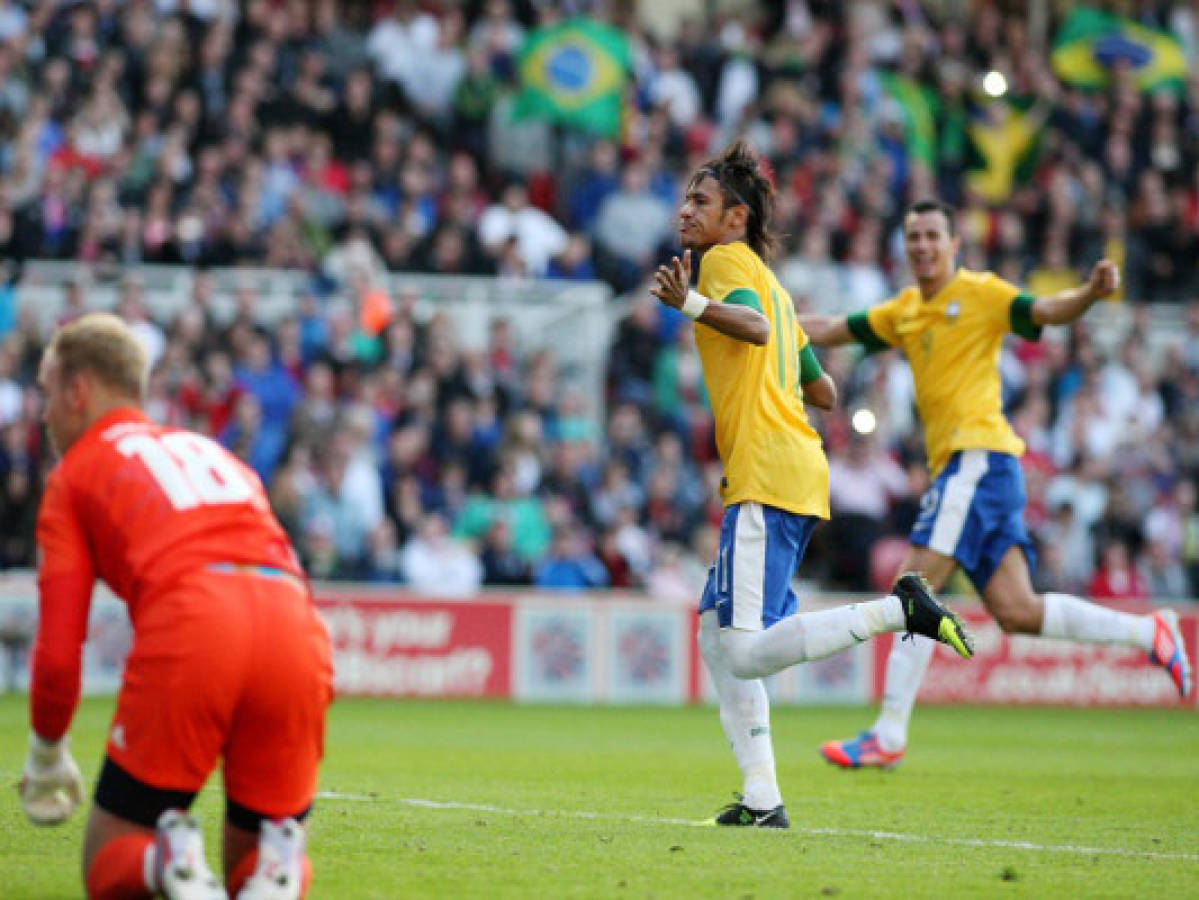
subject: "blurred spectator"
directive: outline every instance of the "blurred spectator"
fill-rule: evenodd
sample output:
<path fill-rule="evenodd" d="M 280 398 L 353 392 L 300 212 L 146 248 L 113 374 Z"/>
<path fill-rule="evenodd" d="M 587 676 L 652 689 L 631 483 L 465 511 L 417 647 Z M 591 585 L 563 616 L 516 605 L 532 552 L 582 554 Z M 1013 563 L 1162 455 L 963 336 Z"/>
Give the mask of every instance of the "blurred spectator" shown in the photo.
<path fill-rule="evenodd" d="M 406 87 L 420 79 L 423 63 L 437 46 L 439 31 L 437 19 L 419 9 L 415 0 L 396 0 L 390 16 L 382 18 L 371 31 L 367 43 L 368 50 L 381 75 Z"/>
<path fill-rule="evenodd" d="M 118 308 L 119 315 L 126 321 L 145 349 L 149 365 L 152 370 L 162 356 L 166 345 L 166 338 L 162 328 L 148 316 L 144 301 L 144 288 L 140 280 L 135 276 L 128 276 L 123 280 Z"/>
<path fill-rule="evenodd" d="M 603 564 L 586 546 L 582 537 L 576 529 L 566 525 L 558 531 L 554 538 L 549 554 L 536 568 L 534 582 L 538 587 L 557 590 L 579 590 L 606 587 L 610 582 L 610 576 Z"/>
<path fill-rule="evenodd" d="M 684 436 L 688 435 L 699 419 L 706 419 L 709 414 L 708 400 L 693 329 L 682 327 L 676 331 L 674 341 L 659 352 L 654 366 L 653 379 L 654 405 L 661 424 Z"/>
<path fill-rule="evenodd" d="M 523 183 L 513 181 L 504 188 L 502 203 L 492 205 L 483 212 L 478 224 L 479 239 L 485 251 L 494 258 L 501 258 L 507 241 L 514 240 L 515 259 L 522 265 L 522 274 L 541 275 L 545 273 L 550 259 L 563 252 L 568 242 L 567 233 L 549 214 L 529 204 L 527 189 Z"/>
<path fill-rule="evenodd" d="M 646 577 L 645 586 L 647 595 L 654 601 L 684 605 L 696 603 L 702 591 L 704 583 L 702 571 L 689 564 L 686 552 L 679 544 L 665 543 L 660 545 L 656 564 Z"/>
<path fill-rule="evenodd" d="M 681 65 L 677 48 L 669 43 L 663 43 L 657 51 L 655 61 L 657 70 L 650 81 L 648 93 L 651 103 L 666 110 L 674 127 L 685 130 L 696 120 L 701 110 L 701 98 L 694 77 Z"/>
<path fill-rule="evenodd" d="M 1189 586 L 1187 576 L 1177 556 L 1171 553 L 1164 541 L 1150 540 L 1146 549 L 1144 567 L 1144 575 L 1148 596 L 1154 599 L 1167 602 L 1180 600 L 1189 597 Z"/>
<path fill-rule="evenodd" d="M 798 305 L 806 309 L 819 304 L 819 308 L 830 313 L 853 313 L 864 307 L 864 303 L 844 289 L 842 283 L 842 268 L 831 259 L 829 249 L 829 235 L 825 229 L 811 225 L 804 233 L 800 244 L 799 253 L 783 260 L 777 270 L 778 277 Z"/>
<path fill-rule="evenodd" d="M 606 464 L 601 481 L 591 494 L 590 505 L 590 518 L 605 529 L 614 526 L 624 510 L 637 510 L 643 505 L 644 497 L 640 487 L 630 479 L 629 469 L 620 459 L 613 459 Z"/>
<path fill-rule="evenodd" d="M 11 342 L 1 342 L 0 347 L 0 429 L 17 421 L 23 412 L 24 394 L 20 384 L 15 379 L 17 362 L 15 345 Z"/>
<path fill-rule="evenodd" d="M 1073 502 L 1064 498 L 1057 502 L 1051 511 L 1050 518 L 1042 527 L 1039 534 L 1042 551 L 1046 557 L 1046 579 L 1077 586 L 1084 585 L 1090 577 L 1096 555 L 1090 531 L 1076 514 Z M 1065 593 L 1084 593 L 1070 590 Z"/>
<path fill-rule="evenodd" d="M 606 196 L 599 208 L 593 230 L 596 246 L 601 253 L 599 267 L 619 289 L 628 289 L 634 286 L 660 255 L 660 248 L 673 234 L 674 211 L 650 190 L 649 176 L 643 165 L 634 162 L 623 170 L 619 190 Z"/>
<path fill-rule="evenodd" d="M 475 554 L 460 541 L 450 536 L 444 518 L 434 513 L 425 517 L 417 533 L 402 548 L 400 563 L 408 585 L 418 592 L 448 597 L 467 597 L 477 592 L 483 581 L 483 568 Z"/>
<path fill-rule="evenodd" d="M 1149 599 L 1149 587 L 1145 580 L 1132 563 L 1128 545 L 1119 539 L 1111 538 L 1103 545 L 1100 556 L 1099 566 L 1091 580 L 1087 594 L 1092 598 L 1098 600 L 1133 599 Z"/>
<path fill-rule="evenodd" d="M 636 583 L 635 574 L 631 562 L 622 551 L 619 542 L 618 532 L 614 529 L 607 529 L 601 534 L 597 549 L 597 556 L 607 573 L 607 586 L 617 589 L 631 589 Z"/>
<path fill-rule="evenodd" d="M 854 432 L 849 441 L 845 454 L 830 454 L 830 500 L 832 515 L 828 528 L 828 541 L 831 548 L 831 576 L 837 584 L 859 591 L 869 590 L 869 567 L 864 564 L 873 545 L 884 533 L 890 501 L 905 495 L 908 488 L 908 480 L 903 471 L 889 455 L 878 450 L 872 437 Z"/>
<path fill-rule="evenodd" d="M 563 251 L 551 260 L 546 273 L 548 277 L 580 281 L 593 281 L 598 277 L 592 259 L 592 244 L 583 233 L 572 233 Z"/>
<path fill-rule="evenodd" d="M 237 407 L 239 413 L 233 426 L 241 440 L 245 440 L 252 431 L 255 435 L 254 441 L 253 465 L 265 482 L 269 482 L 272 474 L 284 450 L 293 411 L 299 399 L 299 390 L 292 377 L 273 357 L 268 337 L 256 332 L 249 336 L 234 373 L 238 385 L 247 395 L 239 399 Z M 231 446 L 234 438 L 230 437 L 226 445 Z M 247 401 L 252 398 L 253 406 Z"/>
<path fill-rule="evenodd" d="M 495 475 L 489 493 L 475 492 L 471 494 L 454 524 L 454 535 L 477 539 L 486 534 L 495 518 L 503 518 L 511 525 L 513 549 L 524 559 L 532 562 L 542 558 L 550 542 L 551 534 L 543 502 L 537 497 L 520 495 L 516 490 L 515 477 L 510 466 L 503 466 Z"/>
<path fill-rule="evenodd" d="M 355 578 L 364 574 L 367 561 L 368 544 L 367 540 L 371 527 L 366 515 L 345 493 L 346 477 L 351 455 L 350 445 L 341 442 L 318 449 L 315 483 L 305 497 L 301 517 L 301 529 L 304 536 L 303 544 L 310 559 L 318 568 L 317 577 Z"/>
<path fill-rule="evenodd" d="M 620 321 L 612 342 L 608 366 L 609 391 L 614 400 L 646 404 L 650 399 L 659 349 L 663 346 L 658 329 L 659 305 L 647 292 L 634 299 L 630 312 Z"/>
<path fill-rule="evenodd" d="M 413 65 L 405 73 L 402 80 L 406 95 L 420 115 L 432 122 L 447 124 L 455 91 L 466 70 L 465 57 L 460 45 L 463 24 L 461 11 L 452 8 L 440 19 L 436 44 L 427 52 L 413 58 Z"/>
<path fill-rule="evenodd" d="M 1067 553 L 1060 544 L 1052 543 L 1044 543 L 1038 549 L 1037 562 L 1033 575 L 1034 588 L 1039 592 L 1055 592 L 1072 594 L 1077 596 L 1086 595 L 1088 584 L 1073 575 L 1067 563 Z"/>
<path fill-rule="evenodd" d="M 567 209 L 570 226 L 590 231 L 606 199 L 620 187 L 619 148 L 610 140 L 598 140 L 591 146 L 588 164 L 577 173 L 567 191 Z"/>
<path fill-rule="evenodd" d="M 1047 296 L 1072 287 L 1079 283 L 1079 275 L 1068 263 L 1067 247 L 1061 239 L 1053 241 L 1046 246 L 1041 262 L 1028 273 L 1025 285 L 1031 296 Z"/>
<path fill-rule="evenodd" d="M 29 567 L 35 563 L 34 533 L 39 499 L 33 475 L 26 466 L 12 465 L 0 474 L 3 481 L 3 491 L 0 495 L 0 538 L 0 568 Z"/>
<path fill-rule="evenodd" d="M 455 89 L 451 102 L 451 129 L 453 145 L 474 155 L 481 156 L 486 153 L 488 141 L 488 124 L 491 113 L 500 95 L 501 85 L 489 62 L 487 50 L 477 47 L 470 47 L 465 56 L 466 68 Z"/>
<path fill-rule="evenodd" d="M 388 519 L 384 519 L 369 533 L 365 579 L 378 583 L 395 583 L 403 580 L 403 560 L 394 524 Z"/>
<path fill-rule="evenodd" d="M 216 437 L 223 433 L 233 416 L 243 391 L 235 381 L 232 364 L 226 352 L 214 349 L 204 354 L 199 371 L 193 372 L 180 385 L 177 399 L 193 428 L 205 434 Z"/>
<path fill-rule="evenodd" d="M 383 496 L 379 464 L 376 458 L 373 441 L 374 419 L 371 410 L 363 406 L 356 406 L 345 410 L 331 443 L 346 457 L 346 468 L 340 488 L 340 500 L 357 510 L 367 531 L 372 531 L 380 525 L 384 517 Z"/>
<path fill-rule="evenodd" d="M 530 584 L 532 579 L 529 564 L 514 552 L 511 529 L 504 518 L 498 516 L 492 523 L 485 537 L 480 558 L 483 569 L 483 583 L 489 586 L 518 586 Z"/>
<path fill-rule="evenodd" d="M 1106 552 L 1105 545 L 1112 543 L 1120 543 L 1126 552 L 1136 554 L 1144 544 L 1143 513 L 1138 507 L 1133 495 L 1133 485 L 1125 479 L 1114 479 L 1110 482 L 1107 498 L 1107 504 L 1100 519 L 1096 522 L 1093 528 L 1096 544 L 1100 549 L 1101 559 Z"/>
<path fill-rule="evenodd" d="M 638 488 L 644 479 L 651 450 L 646 435 L 646 424 L 642 411 L 633 403 L 623 403 L 613 409 L 608 425 L 607 442 L 609 459 L 618 462 L 623 466 L 625 474 Z"/>

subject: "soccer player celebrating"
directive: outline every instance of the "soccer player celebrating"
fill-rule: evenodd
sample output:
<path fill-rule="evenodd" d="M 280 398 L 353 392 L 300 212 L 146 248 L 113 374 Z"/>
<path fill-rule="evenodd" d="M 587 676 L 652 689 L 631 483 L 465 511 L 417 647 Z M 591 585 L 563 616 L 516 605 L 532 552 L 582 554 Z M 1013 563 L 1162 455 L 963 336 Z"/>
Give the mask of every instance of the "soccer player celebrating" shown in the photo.
<path fill-rule="evenodd" d="M 227 893 L 205 862 L 200 830 L 186 811 L 221 756 L 226 800 L 223 852 L 228 889 L 241 898 L 294 898 L 302 896 L 312 872 L 304 851 L 304 819 L 313 801 L 332 680 L 330 645 L 298 561 L 253 472 L 217 444 L 198 434 L 154 425 L 141 411 L 148 363 L 139 341 L 119 318 L 91 313 L 56 331 L 46 349 L 39 371 L 48 435 L 61 460 L 49 477 L 37 522 L 40 621 L 33 653 L 30 748 L 19 790 L 22 806 L 34 824 L 62 824 L 82 800 L 83 781 L 68 748 L 67 733 L 79 698 L 82 653 L 94 580 L 100 577 L 127 602 L 134 633 L 84 840 L 83 873 L 89 898 L 226 898 Z"/>
<path fill-rule="evenodd" d="M 917 283 L 886 302 L 850 316 L 803 316 L 799 319 L 815 345 L 828 346 L 857 341 L 873 350 L 900 347 L 911 367 L 933 480 L 910 535 L 911 546 L 901 571 L 918 570 L 938 590 L 960 565 L 977 589 L 987 609 L 1005 632 L 1138 647 L 1169 674 L 1182 697 L 1189 696 L 1192 675 L 1174 611 L 1142 616 L 1113 611 L 1067 594 L 1033 592 L 1028 571 L 1032 548 L 1023 519 L 1025 487 L 1018 459 L 1025 447 L 1002 413 L 998 364 L 1002 342 L 1009 331 L 1035 341 L 1043 326 L 1071 323 L 1119 286 L 1119 269 L 1107 259 L 1096 264 L 1086 284 L 1044 298 L 1031 298 L 993 274 L 955 268 L 960 241 L 951 207 L 928 200 L 911 206 L 902 222 L 906 252 Z M 819 749 L 827 760 L 842 767 L 893 766 L 903 760 L 912 705 L 933 649 L 931 641 L 896 641 L 888 660 L 882 708 L 874 726 L 853 739 L 827 742 Z"/>
<path fill-rule="evenodd" d="M 699 646 L 717 691 L 721 721 L 744 779 L 741 797 L 713 819 L 719 825 L 787 828 L 789 824 L 778 786 L 769 729 L 769 701 L 761 678 L 803 661 L 823 658 L 883 632 L 904 630 L 945 642 L 967 658 L 973 646 L 960 621 L 940 606 L 920 576 L 903 575 L 888 598 L 796 616 L 797 601 L 790 584 L 817 521 L 829 517 L 829 474 L 820 439 L 807 421 L 803 400 L 831 409 L 837 399 L 833 382 L 822 370 L 795 315 L 790 299 L 764 261 L 773 244 L 769 232 L 774 193 L 750 148 L 740 142 L 694 173 L 678 218 L 684 256 L 658 269 L 652 294 L 697 322 L 696 339 L 715 419 L 717 448 L 724 467 L 722 490 L 725 507 L 718 552 L 701 599 Z M 692 251 L 700 256 L 698 291 L 689 291 Z"/>

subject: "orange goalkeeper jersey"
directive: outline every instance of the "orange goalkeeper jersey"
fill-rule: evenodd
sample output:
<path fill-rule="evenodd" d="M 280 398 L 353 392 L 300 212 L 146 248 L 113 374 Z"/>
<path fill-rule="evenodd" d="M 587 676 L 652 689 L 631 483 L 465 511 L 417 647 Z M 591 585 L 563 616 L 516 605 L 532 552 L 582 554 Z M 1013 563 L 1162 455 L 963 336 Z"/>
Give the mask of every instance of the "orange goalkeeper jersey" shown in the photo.
<path fill-rule="evenodd" d="M 303 577 L 299 561 L 283 529 L 272 515 L 262 484 L 253 471 L 212 440 L 192 432 L 157 426 L 136 408 L 120 408 L 101 418 L 70 448 L 48 478 L 37 521 L 38 571 L 40 621 L 34 655 L 32 703 L 35 730 L 47 739 L 55 739 L 66 729 L 78 697 L 80 657 L 94 582 L 98 577 L 126 601 L 135 632 L 141 611 L 185 575 L 212 563 L 264 565 Z"/>

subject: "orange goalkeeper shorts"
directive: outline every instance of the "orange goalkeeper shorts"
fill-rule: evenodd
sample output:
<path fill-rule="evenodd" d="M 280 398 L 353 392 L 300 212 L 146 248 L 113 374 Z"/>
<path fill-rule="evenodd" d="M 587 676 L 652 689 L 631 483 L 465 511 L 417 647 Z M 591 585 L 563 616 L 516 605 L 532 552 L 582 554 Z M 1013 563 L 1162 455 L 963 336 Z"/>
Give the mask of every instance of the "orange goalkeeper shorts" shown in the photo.
<path fill-rule="evenodd" d="M 107 745 L 108 757 L 137 780 L 157 789 L 198 792 L 223 756 L 225 793 L 230 801 L 266 816 L 293 816 L 310 806 L 316 787 L 318 765 L 323 753 L 326 708 L 333 697 L 330 637 L 301 580 L 275 569 L 216 564 L 142 604 Z"/>

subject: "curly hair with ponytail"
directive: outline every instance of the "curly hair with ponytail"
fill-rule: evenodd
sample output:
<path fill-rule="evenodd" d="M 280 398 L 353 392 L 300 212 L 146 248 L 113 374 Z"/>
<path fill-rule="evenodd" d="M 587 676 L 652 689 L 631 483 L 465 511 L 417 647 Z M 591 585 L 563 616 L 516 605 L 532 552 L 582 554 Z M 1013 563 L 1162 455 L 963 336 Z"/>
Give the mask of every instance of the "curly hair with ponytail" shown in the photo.
<path fill-rule="evenodd" d="M 758 156 L 745 141 L 737 141 L 728 148 L 725 153 L 704 163 L 692 177 L 688 187 L 693 187 L 705 177 L 710 177 L 719 184 L 725 207 L 744 205 L 748 211 L 746 222 L 746 243 L 764 260 L 769 260 L 775 250 L 777 239 L 771 228 L 775 197 L 773 185 L 761 170 Z"/>

